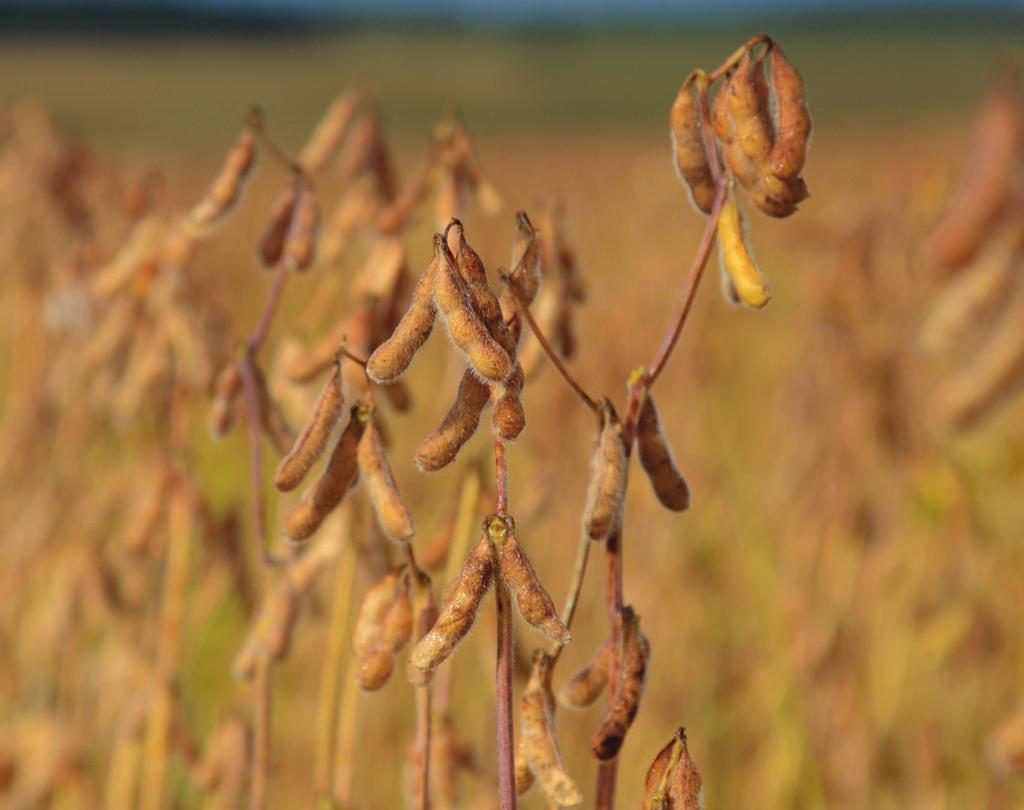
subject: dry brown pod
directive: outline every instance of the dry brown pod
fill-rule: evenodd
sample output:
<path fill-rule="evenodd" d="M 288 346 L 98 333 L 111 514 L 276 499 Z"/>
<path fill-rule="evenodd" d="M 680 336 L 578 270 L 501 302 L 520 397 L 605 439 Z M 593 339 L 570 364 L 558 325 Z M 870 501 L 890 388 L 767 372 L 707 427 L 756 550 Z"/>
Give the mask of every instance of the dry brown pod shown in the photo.
<path fill-rule="evenodd" d="M 390 337 L 374 350 L 367 362 L 366 373 L 377 383 L 388 383 L 394 381 L 407 369 L 415 354 L 428 338 L 432 330 L 437 310 L 434 298 L 435 279 L 437 275 L 438 259 L 436 254 L 422 274 L 414 290 L 411 303 Z"/>
<path fill-rule="evenodd" d="M 306 174 L 315 174 L 327 165 L 336 154 L 348 133 L 359 109 L 361 98 L 355 90 L 348 89 L 334 100 L 300 152 L 297 162 Z"/>
<path fill-rule="evenodd" d="M 701 810 L 703 803 L 702 780 L 688 749 L 685 729 L 681 726 L 672 738 L 660 751 L 648 770 L 645 781 L 643 810 Z"/>
<path fill-rule="evenodd" d="M 404 566 L 399 566 L 389 571 L 368 589 L 359 606 L 354 623 L 352 647 L 356 655 L 360 656 L 373 649 L 383 634 L 384 623 L 388 612 L 401 590 L 407 586 L 407 574 Z"/>
<path fill-rule="evenodd" d="M 969 148 L 969 162 L 961 185 L 950 203 L 948 210 L 932 231 L 927 244 L 927 253 L 937 264 L 949 269 L 961 267 L 975 256 L 994 225 L 1004 214 L 1013 189 L 1015 171 L 1019 169 L 1024 132 L 1024 111 L 1016 82 L 1011 76 L 1003 75 L 997 80 L 988 93 L 978 117 Z"/>
<path fill-rule="evenodd" d="M 513 362 L 507 351 L 496 341 L 477 309 L 468 285 L 462 277 L 442 235 L 434 234 L 434 258 L 436 269 L 434 285 L 434 301 L 453 342 L 465 356 L 469 366 L 482 377 L 493 382 L 501 382 L 508 378 L 513 369 Z"/>
<path fill-rule="evenodd" d="M 598 760 L 607 761 L 616 756 L 635 717 L 645 686 L 647 668 L 650 656 L 650 645 L 640 630 L 638 618 L 630 606 L 624 606 L 621 615 L 621 630 L 622 640 L 619 672 L 615 681 L 615 690 L 608 704 L 602 723 L 592 739 L 591 751 Z"/>
<path fill-rule="evenodd" d="M 295 441 L 296 437 L 277 401 L 271 394 L 265 377 L 261 369 L 255 362 L 242 360 L 248 362 L 254 379 L 258 400 L 259 416 L 263 433 L 270 440 L 277 452 L 283 455 L 289 452 Z"/>
<path fill-rule="evenodd" d="M 284 526 L 285 533 L 293 542 L 307 539 L 316 531 L 327 516 L 341 501 L 355 483 L 358 476 L 357 458 L 359 441 L 369 420 L 369 414 L 365 404 L 360 403 L 352 407 L 349 421 L 337 442 L 326 467 L 319 479 L 287 516 Z"/>
<path fill-rule="evenodd" d="M 652 396 L 647 392 L 637 420 L 637 450 L 640 461 L 660 502 L 667 508 L 673 511 L 683 511 L 690 507 L 690 490 L 684 478 L 677 468 L 670 445 L 665 437 L 659 413 Z"/>
<path fill-rule="evenodd" d="M 282 257 L 302 184 L 296 179 L 280 192 L 272 205 L 270 215 L 257 247 L 258 258 L 263 267 L 273 267 Z"/>
<path fill-rule="evenodd" d="M 462 223 L 457 218 L 448 225 L 455 241 L 455 258 L 458 271 L 468 286 L 475 308 L 482 318 L 491 334 L 501 347 L 513 358 L 516 353 L 516 342 L 505 323 L 500 302 L 489 285 L 485 267 L 479 256 L 466 239 Z"/>
<path fill-rule="evenodd" d="M 483 537 L 468 557 L 458 578 L 450 584 L 446 591 L 439 616 L 433 627 L 414 647 L 410 656 L 411 666 L 428 676 L 451 654 L 473 625 L 482 599 L 490 587 L 495 571 L 494 549 L 491 541 L 485 531 Z"/>
<path fill-rule="evenodd" d="M 523 619 L 553 642 L 563 645 L 572 640 L 568 630 L 559 617 L 552 599 L 541 583 L 526 553 L 517 540 L 511 518 L 505 518 L 498 515 L 491 515 L 484 521 L 488 534 L 498 550 L 498 563 L 500 576 L 511 593 Z"/>
<path fill-rule="evenodd" d="M 764 52 L 757 56 L 748 48 L 718 93 L 712 107 L 711 123 L 722 146 L 722 153 L 730 173 L 750 195 L 752 200 L 763 213 L 775 217 L 787 217 L 795 211 L 798 204 L 809 196 L 805 182 L 798 176 L 779 177 L 771 169 L 771 154 L 775 144 L 766 86 L 764 82 Z M 786 148 L 792 152 L 797 146 L 791 142 Z"/>
<path fill-rule="evenodd" d="M 394 480 L 380 431 L 374 419 L 370 419 L 359 442 L 358 453 L 358 466 L 380 528 L 389 539 L 398 543 L 409 543 L 415 534 L 414 522 L 408 506 L 399 492 Z"/>
<path fill-rule="evenodd" d="M 408 570 L 403 566 L 394 578 L 390 574 L 369 592 L 363 604 L 369 603 L 371 608 L 379 608 L 377 603 L 384 602 L 383 610 L 360 610 L 355 630 L 353 647 L 357 657 L 356 677 L 361 688 L 366 691 L 375 691 L 384 685 L 393 670 L 395 656 L 408 642 L 413 626 L 413 617 Z M 382 590 L 382 594 L 370 594 L 376 590 Z"/>
<path fill-rule="evenodd" d="M 510 265 L 511 282 L 522 299 L 527 305 L 531 304 L 540 290 L 542 275 L 542 261 L 541 246 L 536 230 L 525 211 L 517 211 L 516 216 L 516 231 L 513 243 Z"/>
<path fill-rule="evenodd" d="M 344 402 L 342 387 L 340 361 L 336 360 L 335 365 L 313 408 L 309 418 L 288 454 L 280 462 L 275 473 L 275 485 L 279 491 L 286 492 L 298 486 L 312 467 L 321 456 L 334 429 L 340 420 Z"/>
<path fill-rule="evenodd" d="M 597 651 L 585 667 L 578 672 L 563 686 L 558 695 L 558 702 L 566 708 L 579 710 L 591 706 L 603 692 L 608 682 L 614 649 L 611 641 L 607 641 Z"/>
<path fill-rule="evenodd" d="M 520 753 L 531 773 L 541 787 L 549 801 L 558 807 L 576 807 L 582 804 L 583 795 L 564 767 L 554 733 L 554 701 L 551 691 L 551 656 L 538 649 L 534 654 L 532 671 L 520 703 L 522 737 L 520 751 L 517 751 L 517 775 L 520 768 L 518 760 Z M 528 788 L 527 780 L 517 779 L 517 793 L 520 786 Z"/>
<path fill-rule="evenodd" d="M 430 472 L 440 470 L 453 461 L 462 447 L 472 436 L 478 427 L 480 416 L 490 397 L 490 388 L 467 369 L 463 376 L 456 394 L 455 400 L 438 429 L 424 438 L 417 449 L 414 462 L 421 471 Z"/>
<path fill-rule="evenodd" d="M 620 522 L 628 476 L 628 455 L 622 437 L 622 426 L 610 401 L 603 397 L 599 402 L 600 430 L 596 441 L 591 464 L 591 470 L 583 521 L 584 530 L 592 540 L 602 540 L 617 529 Z"/>
<path fill-rule="evenodd" d="M 260 609 L 243 646 L 233 661 L 232 670 L 235 677 L 241 680 L 250 680 L 255 676 L 259 662 L 270 663 L 279 662 L 287 656 L 300 606 L 300 600 L 310 589 L 319 575 L 336 555 L 338 546 L 330 543 L 317 545 L 290 559 L 264 597 Z"/>
<path fill-rule="evenodd" d="M 804 165 L 812 127 L 811 117 L 807 106 L 804 82 L 800 73 L 785 56 L 777 44 L 772 42 L 771 49 L 772 66 L 771 71 L 777 111 L 775 131 L 775 141 L 769 156 L 769 167 L 773 175 L 784 180 L 790 180 L 798 176 Z"/>
<path fill-rule="evenodd" d="M 224 164 L 204 197 L 192 209 L 189 214 L 189 225 L 202 231 L 212 227 L 222 222 L 240 199 L 246 181 L 255 167 L 257 154 L 255 138 L 251 130 L 245 128 L 228 154 Z"/>
<path fill-rule="evenodd" d="M 308 269 L 315 259 L 320 223 L 320 209 L 314 192 L 308 181 L 304 181 L 300 185 L 292 212 L 283 247 L 282 258 L 290 269 L 302 271 Z"/>
<path fill-rule="evenodd" d="M 682 86 L 670 111 L 670 130 L 672 142 L 674 163 L 678 175 L 688 188 L 691 200 L 696 207 L 707 215 L 711 212 L 715 194 L 715 186 L 706 154 L 699 96 L 701 89 L 707 87 L 707 76 L 702 72 L 697 72 L 688 77 Z"/>
<path fill-rule="evenodd" d="M 521 399 L 521 395 L 525 384 L 525 374 L 521 365 L 517 361 L 513 372 L 505 382 L 494 385 L 492 395 L 494 402 L 492 417 L 492 425 L 495 433 L 506 441 L 515 441 L 526 426 L 526 418 Z"/>

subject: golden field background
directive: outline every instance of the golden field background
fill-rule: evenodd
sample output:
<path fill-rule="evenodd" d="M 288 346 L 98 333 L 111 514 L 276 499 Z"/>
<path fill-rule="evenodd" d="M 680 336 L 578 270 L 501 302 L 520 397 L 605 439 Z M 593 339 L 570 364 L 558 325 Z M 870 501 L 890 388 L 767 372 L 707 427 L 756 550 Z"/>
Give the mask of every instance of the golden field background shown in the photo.
<path fill-rule="evenodd" d="M 917 350 L 917 332 L 941 281 L 920 248 L 961 173 L 973 113 L 998 60 L 1014 44 L 1014 32 L 865 31 L 771 31 L 806 78 L 816 128 L 806 174 L 812 197 L 787 221 L 752 216 L 749 235 L 776 297 L 763 313 L 732 309 L 721 300 L 712 266 L 682 340 L 656 391 L 667 433 L 694 492 L 694 507 L 680 516 L 662 511 L 636 469 L 626 514 L 626 598 L 637 608 L 654 651 L 647 692 L 620 759 L 619 807 L 639 806 L 645 768 L 678 725 L 685 725 L 710 808 L 1012 808 L 1024 806 L 1024 780 L 991 769 L 991 735 L 1019 709 L 1024 679 L 1021 402 L 1014 401 L 967 435 L 954 435 L 932 419 L 931 399 L 948 365 Z M 108 170 L 127 179 L 156 167 L 171 204 L 183 210 L 199 198 L 237 133 L 241 113 L 251 101 L 265 108 L 270 133 L 286 149 L 297 149 L 333 96 L 354 81 L 372 89 L 390 127 L 400 176 L 407 176 L 427 149 L 431 123 L 453 104 L 464 113 L 484 171 L 506 199 L 501 215 L 467 217 L 467 232 L 492 271 L 508 260 L 515 211 L 561 194 L 590 295 L 577 320 L 580 350 L 570 365 L 586 388 L 622 402 L 629 370 L 650 358 L 667 323 L 702 228 L 670 165 L 666 115 L 679 84 L 693 67 L 713 68 L 752 32 L 544 36 L 373 34 L 267 42 L 5 43 L 0 53 L 0 102 L 34 98 Z M 42 324 L 50 271 L 72 248 L 41 227 L 48 240 L 2 238 L 2 466 L 0 570 L 0 791 L 52 759 L 56 789 L 15 806 L 101 807 L 120 705 L 135 695 L 119 677 L 117 620 L 82 609 L 74 578 L 82 548 L 114 548 L 163 422 L 151 411 L 114 423 L 87 396 L 89 379 L 64 386 L 50 376 L 61 343 Z M 592 422 L 548 368 L 527 391 L 528 430 L 510 452 L 513 515 L 541 578 L 558 603 L 568 584 L 590 456 Z M 232 710 L 249 711 L 249 693 L 232 680 L 229 667 L 249 620 L 228 565 L 196 536 L 183 628 L 179 695 L 188 726 L 199 741 Z M 290 658 L 275 670 L 271 807 L 312 807 L 312 736 L 332 577 L 327 573 L 299 623 Z M 462 466 L 478 457 L 490 471 L 487 439 L 477 436 L 452 468 L 425 478 L 410 463 L 414 447 L 444 414 L 459 371 L 436 338 L 408 374 L 416 405 L 411 415 L 392 417 L 392 463 L 426 541 L 442 518 Z M 250 332 L 270 284 L 251 259 L 267 208 L 286 175 L 264 160 L 242 207 L 218 235 L 200 246 L 194 267 L 206 295 L 227 317 L 227 346 Z M 399 671 L 383 691 L 359 698 L 354 799 L 358 808 L 402 807 L 402 776 L 414 725 L 412 691 Z M 493 807 L 493 608 L 489 600 L 475 631 L 455 656 L 455 723 L 476 748 L 479 772 L 466 777 L 464 807 Z M 189 436 L 188 464 L 218 515 L 239 506 L 244 538 L 250 537 L 246 432 L 212 443 L 199 413 Z M 291 282 L 266 357 L 289 335 L 313 343 L 346 308 L 346 269 L 316 270 Z M 601 555 L 596 553 L 556 687 L 606 638 Z M 589 798 L 595 769 L 587 748 L 600 712 L 558 713 L 559 738 L 568 767 Z M 46 219 L 18 189 L 0 188 L 0 234 L 18 217 Z M 168 806 L 200 807 L 203 800 L 174 758 Z M 155 592 L 131 637 L 144 657 L 154 646 Z M 414 270 L 429 258 L 431 223 L 424 215 L 409 237 Z M 97 237 L 110 256 L 126 229 L 112 216 Z M 267 491 L 272 527 L 292 501 Z M 112 501 L 91 524 L 81 516 L 104 497 Z M 526 653 L 537 639 L 521 625 L 518 642 Z M 257 578 L 257 550 L 249 543 L 246 568 Z M 536 790 L 522 806 L 544 806 Z"/>

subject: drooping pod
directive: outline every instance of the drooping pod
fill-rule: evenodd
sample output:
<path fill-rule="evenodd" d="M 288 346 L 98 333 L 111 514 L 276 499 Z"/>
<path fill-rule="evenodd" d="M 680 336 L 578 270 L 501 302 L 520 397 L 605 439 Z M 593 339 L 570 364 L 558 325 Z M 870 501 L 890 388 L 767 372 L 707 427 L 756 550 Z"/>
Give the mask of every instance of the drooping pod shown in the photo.
<path fill-rule="evenodd" d="M 417 449 L 415 456 L 415 462 L 419 470 L 433 472 L 443 468 L 453 461 L 461 448 L 472 436 L 478 427 L 480 416 L 490 397 L 489 387 L 475 376 L 472 371 L 467 370 L 463 375 L 453 404 L 447 413 L 438 429 L 424 438 Z"/>
<path fill-rule="evenodd" d="M 639 414 L 637 425 L 637 448 L 640 461 L 660 502 L 667 508 L 673 511 L 683 511 L 689 508 L 691 499 L 689 486 L 677 467 L 669 444 L 664 434 L 660 416 L 652 396 L 647 392 Z"/>
<path fill-rule="evenodd" d="M 215 394 L 210 413 L 210 432 L 215 437 L 220 437 L 229 432 L 234 422 L 235 406 L 242 387 L 242 381 L 237 361 L 231 359 L 217 375 L 215 383 Z"/>
<path fill-rule="evenodd" d="M 520 296 L 527 305 L 531 304 L 539 291 L 542 277 L 541 254 L 541 246 L 535 229 L 525 211 L 517 211 L 516 216 L 516 232 L 513 243 L 510 265 L 511 282 L 515 287 Z"/>
<path fill-rule="evenodd" d="M 730 193 L 722 209 L 718 224 L 718 232 L 722 265 L 732 281 L 740 301 L 751 308 L 763 308 L 771 299 L 771 288 L 755 263 L 747 247 L 743 226 L 734 195 Z"/>
<path fill-rule="evenodd" d="M 367 362 L 366 373 L 377 383 L 389 383 L 395 380 L 407 369 L 415 354 L 428 338 L 432 330 L 437 310 L 434 298 L 434 288 L 438 265 L 437 253 L 422 274 L 414 290 L 409 308 L 402 317 L 391 336 L 373 351 Z"/>
<path fill-rule="evenodd" d="M 452 652 L 469 631 L 474 623 L 480 603 L 490 586 L 495 572 L 494 552 L 492 542 L 485 532 L 479 543 L 470 554 L 458 578 L 447 587 L 439 617 L 433 627 L 413 648 L 410 658 L 411 666 L 429 676 Z"/>
<path fill-rule="evenodd" d="M 434 286 L 434 301 L 445 323 L 452 341 L 464 354 L 471 368 L 484 378 L 494 382 L 506 380 L 512 370 L 512 358 L 491 334 L 476 308 L 468 286 L 460 274 L 444 239 L 439 233 L 434 236 L 434 256 L 436 263 L 436 274 Z"/>
<path fill-rule="evenodd" d="M 979 113 L 969 148 L 969 162 L 961 185 L 950 203 L 947 211 L 932 231 L 926 247 L 930 258 L 944 268 L 953 269 L 963 266 L 977 254 L 995 224 L 1005 213 L 1012 195 L 1015 172 L 1014 168 L 1024 141 L 1024 109 L 1014 80 L 1004 75 L 991 88 Z"/>
<path fill-rule="evenodd" d="M 305 495 L 300 503 L 292 509 L 285 521 L 284 528 L 286 534 L 293 542 L 307 539 L 316 531 L 327 516 L 341 501 L 356 481 L 358 474 L 357 458 L 359 442 L 369 420 L 369 415 L 365 404 L 358 404 L 351 409 L 349 421 L 338 440 L 325 469 L 315 484 Z"/>
<path fill-rule="evenodd" d="M 762 212 L 773 217 L 787 217 L 795 211 L 798 203 L 807 198 L 808 192 L 805 182 L 798 176 L 780 177 L 773 173 L 771 166 L 771 154 L 775 144 L 767 88 L 764 77 L 764 52 L 756 58 L 749 49 L 743 55 L 733 72 L 725 82 L 713 102 L 711 118 L 714 130 L 721 144 L 726 166 Z"/>
<path fill-rule="evenodd" d="M 465 237 L 463 224 L 457 219 L 451 222 L 449 226 L 456 240 L 455 257 L 457 269 L 469 288 L 474 305 L 491 334 L 502 348 L 513 358 L 516 353 L 516 342 L 505 323 L 500 302 L 488 283 L 486 270 L 480 257 Z"/>
<path fill-rule="evenodd" d="M 321 544 L 291 560 L 283 573 L 268 591 L 242 648 L 233 660 L 232 671 L 235 678 L 248 681 L 255 675 L 258 662 L 273 663 L 281 661 L 287 656 L 295 623 L 297 619 L 302 595 L 308 592 L 319 574 L 336 554 L 336 548 L 328 544 Z"/>
<path fill-rule="evenodd" d="M 715 194 L 715 185 L 706 156 L 699 93 L 707 87 L 707 75 L 697 71 L 685 80 L 670 110 L 670 131 L 672 142 L 674 164 L 678 175 L 688 188 L 691 200 L 696 207 L 707 215 L 711 212 Z"/>
<path fill-rule="evenodd" d="M 494 385 L 493 395 L 494 401 L 492 416 L 492 425 L 495 433 L 506 441 L 514 441 L 520 435 L 526 424 L 526 417 L 521 398 L 522 391 L 525 386 L 525 374 L 521 365 L 517 361 L 514 369 L 508 380 Z"/>
<path fill-rule="evenodd" d="M 767 170 L 767 163 L 773 144 L 773 137 L 769 110 L 766 104 L 767 100 L 759 87 L 758 74 L 763 73 L 762 60 L 754 58 L 753 53 L 748 50 L 741 59 L 732 75 L 721 91 L 726 94 L 732 121 L 734 142 L 749 169 L 735 174 L 737 178 L 746 188 L 753 190 Z"/>
<path fill-rule="evenodd" d="M 769 156 L 769 166 L 773 175 L 784 180 L 790 180 L 797 177 L 804 166 L 812 125 L 810 114 L 807 106 L 804 82 L 800 73 L 785 56 L 777 44 L 773 43 L 771 47 L 772 70 L 772 84 L 774 88 L 777 112 L 774 143 Z"/>
<path fill-rule="evenodd" d="M 350 89 L 345 91 L 334 100 L 314 130 L 298 156 L 297 162 L 306 174 L 315 174 L 321 169 L 334 157 L 349 131 L 359 109 L 360 97 L 356 91 Z"/>
<path fill-rule="evenodd" d="M 320 211 L 318 202 L 312 188 L 308 182 L 302 182 L 292 212 L 283 248 L 283 259 L 290 269 L 301 271 L 308 269 L 312 264 L 315 257 L 320 224 Z"/>
<path fill-rule="evenodd" d="M 591 748 L 595 758 L 604 761 L 610 760 L 618 754 L 625 736 L 635 717 L 645 685 L 647 667 L 650 656 L 650 644 L 640 631 L 638 618 L 629 605 L 622 609 L 622 641 L 619 672 L 615 682 L 615 690 L 606 710 L 602 723 L 593 738 Z"/>
<path fill-rule="evenodd" d="M 201 232 L 213 227 L 224 220 L 240 199 L 246 181 L 255 167 L 257 154 L 255 137 L 249 128 L 243 130 L 237 141 L 227 156 L 224 164 L 205 195 L 192 209 L 189 214 L 189 226 Z"/>
<path fill-rule="evenodd" d="M 389 539 L 398 543 L 409 543 L 415 532 L 414 522 L 408 506 L 398 490 L 387 457 L 381 434 L 375 420 L 370 418 L 359 442 L 357 459 L 361 475 L 380 527 Z"/>
<path fill-rule="evenodd" d="M 301 183 L 296 179 L 280 192 L 272 205 L 270 215 L 257 247 L 258 259 L 263 267 L 273 267 L 282 258 L 299 194 Z"/>
<path fill-rule="evenodd" d="M 250 367 L 255 383 L 262 431 L 281 455 L 287 454 L 295 442 L 296 437 L 277 401 L 271 393 L 265 376 L 257 363 L 251 362 Z"/>
<path fill-rule="evenodd" d="M 498 550 L 498 564 L 500 576 L 508 588 L 524 620 L 542 633 L 550 640 L 561 645 L 567 644 L 571 639 L 569 631 L 559 617 L 552 599 L 541 583 L 531 562 L 516 538 L 510 519 L 491 514 L 485 521 L 488 534 Z"/>
<path fill-rule="evenodd" d="M 672 738 L 660 751 L 648 770 L 645 781 L 643 810 L 701 810 L 703 806 L 702 780 L 695 764 L 688 750 L 685 729 L 681 726 Z"/>
<path fill-rule="evenodd" d="M 558 695 L 558 702 L 566 708 L 579 710 L 591 706 L 606 688 L 608 682 L 613 651 L 612 642 L 608 641 L 600 647 L 585 667 L 578 672 L 563 686 Z"/>
<path fill-rule="evenodd" d="M 601 424 L 592 459 L 590 477 L 583 519 L 584 530 L 592 540 L 603 540 L 616 529 L 620 522 L 628 475 L 627 449 L 622 440 L 622 426 L 610 401 L 603 397 L 599 403 Z"/>
<path fill-rule="evenodd" d="M 336 360 L 335 365 L 313 408 L 312 413 L 289 452 L 280 462 L 275 473 L 275 485 L 279 491 L 284 492 L 291 490 L 298 486 L 312 467 L 321 456 L 334 429 L 340 420 L 342 413 L 344 401 L 342 386 L 340 362 Z"/>
<path fill-rule="evenodd" d="M 353 633 L 353 651 L 357 658 L 356 677 L 361 688 L 366 691 L 375 691 L 385 684 L 393 670 L 395 655 L 407 644 L 413 628 L 413 613 L 410 595 L 410 576 L 406 567 L 402 566 L 388 574 L 368 591 L 358 612 Z"/>
<path fill-rule="evenodd" d="M 576 807 L 582 804 L 583 796 L 574 781 L 565 770 L 554 733 L 554 701 L 551 691 L 551 658 L 545 651 L 535 650 L 531 675 L 520 701 L 522 740 L 520 751 L 527 767 L 541 787 L 549 801 L 558 807 Z M 522 786 L 528 790 L 530 780 L 522 779 Z M 518 762 L 520 752 L 517 752 L 517 773 L 520 769 Z M 521 781 L 517 777 L 517 793 Z"/>

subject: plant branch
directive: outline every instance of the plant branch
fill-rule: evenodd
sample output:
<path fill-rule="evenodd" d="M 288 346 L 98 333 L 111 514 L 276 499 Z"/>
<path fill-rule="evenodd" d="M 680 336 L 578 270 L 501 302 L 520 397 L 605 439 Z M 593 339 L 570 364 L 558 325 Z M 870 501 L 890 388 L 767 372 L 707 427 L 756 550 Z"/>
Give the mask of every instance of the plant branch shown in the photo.
<path fill-rule="evenodd" d="M 519 313 L 523 316 L 541 347 L 551 362 L 565 381 L 569 385 L 580 400 L 593 412 L 597 412 L 597 404 L 585 391 L 573 377 L 557 353 L 547 340 L 532 314 L 513 284 L 509 283 L 510 274 L 504 274 L 501 281 L 512 296 Z"/>
<path fill-rule="evenodd" d="M 497 615 L 496 670 L 496 721 L 497 737 L 499 804 L 501 810 L 515 810 L 517 805 L 515 783 L 513 706 L 513 690 L 512 677 L 514 664 L 513 631 L 513 617 L 507 588 L 500 576 L 495 576 L 496 611 Z M 509 488 L 506 449 L 501 437 L 495 437 L 495 452 L 496 512 L 500 517 L 508 517 Z"/>

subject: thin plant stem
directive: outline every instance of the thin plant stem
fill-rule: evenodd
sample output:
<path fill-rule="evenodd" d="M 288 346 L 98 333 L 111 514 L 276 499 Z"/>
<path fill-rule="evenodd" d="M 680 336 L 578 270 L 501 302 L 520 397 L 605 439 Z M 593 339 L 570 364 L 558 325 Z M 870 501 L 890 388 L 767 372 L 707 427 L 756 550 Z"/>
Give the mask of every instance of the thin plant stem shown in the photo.
<path fill-rule="evenodd" d="M 707 77 L 698 74 L 699 90 L 705 154 L 715 185 L 715 197 L 703 234 L 690 268 L 679 303 L 667 331 L 646 371 L 634 375 L 630 382 L 628 399 L 623 422 L 622 437 L 628 457 L 631 452 L 642 404 L 647 392 L 662 373 L 676 345 L 687 321 L 715 240 L 718 221 L 727 195 L 727 180 L 721 168 L 711 128 L 708 92 L 710 82 L 723 73 L 742 56 L 743 51 L 766 38 L 755 37 L 729 59 L 723 66 Z M 621 664 L 622 610 L 624 602 L 623 591 L 623 557 L 622 524 L 610 534 L 606 542 L 606 602 L 613 643 L 613 651 L 608 688 L 609 701 L 613 698 Z M 614 810 L 618 757 L 599 764 L 595 805 L 598 810 Z"/>
<path fill-rule="evenodd" d="M 261 551 L 264 565 L 269 566 L 274 564 L 267 527 L 263 488 L 263 471 L 261 437 L 262 407 L 256 380 L 255 365 L 251 354 L 247 352 L 238 362 L 243 391 L 249 437 L 249 467 L 254 525 Z"/>
<path fill-rule="evenodd" d="M 279 307 L 288 275 L 287 266 L 283 262 L 276 265 L 269 294 L 256 328 L 248 340 L 247 348 L 250 353 L 257 353 L 267 338 L 275 315 Z"/>
<path fill-rule="evenodd" d="M 567 596 L 562 611 L 562 620 L 567 629 L 571 629 L 587 567 L 592 541 L 587 533 L 581 530 L 573 572 Z M 550 649 L 551 666 L 554 667 L 565 645 L 553 643 Z"/>
<path fill-rule="evenodd" d="M 501 810 L 515 810 L 517 805 L 515 785 L 513 701 L 513 618 L 508 591 L 500 576 L 495 578 L 497 630 L 495 684 L 499 803 Z M 495 437 L 495 446 L 496 513 L 503 517 L 508 516 L 509 488 L 507 461 L 505 444 L 500 437 Z"/>
<path fill-rule="evenodd" d="M 568 370 L 562 360 L 552 347 L 534 318 L 529 308 L 518 292 L 513 284 L 508 283 L 509 274 L 502 278 L 504 285 L 510 292 L 519 313 L 523 316 L 541 347 L 552 364 L 581 401 L 593 412 L 597 412 L 597 404 L 574 378 Z"/>

